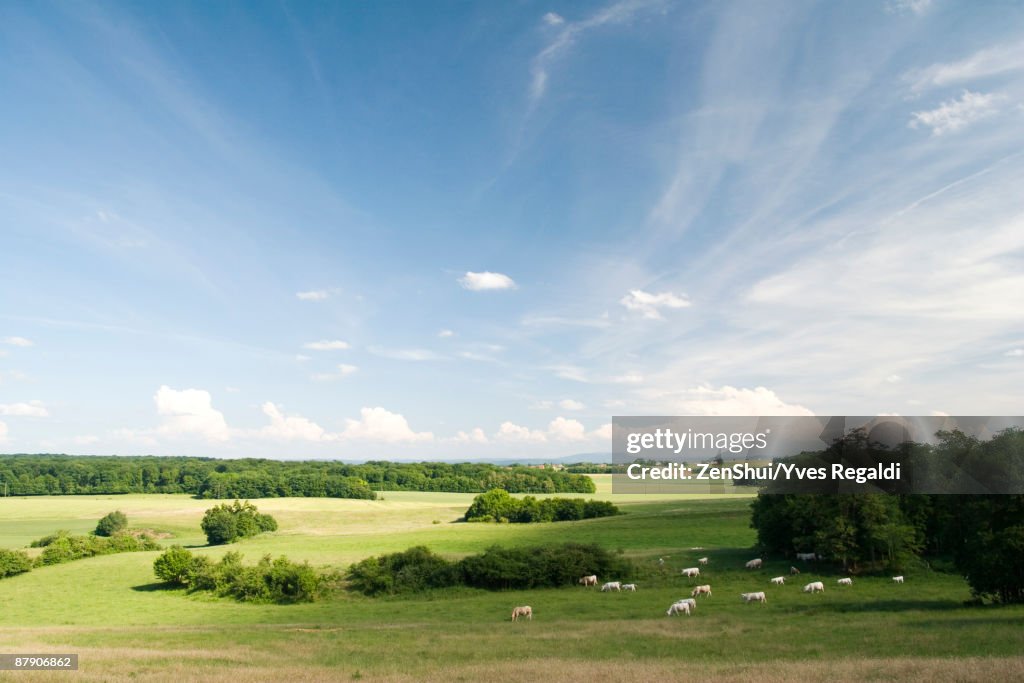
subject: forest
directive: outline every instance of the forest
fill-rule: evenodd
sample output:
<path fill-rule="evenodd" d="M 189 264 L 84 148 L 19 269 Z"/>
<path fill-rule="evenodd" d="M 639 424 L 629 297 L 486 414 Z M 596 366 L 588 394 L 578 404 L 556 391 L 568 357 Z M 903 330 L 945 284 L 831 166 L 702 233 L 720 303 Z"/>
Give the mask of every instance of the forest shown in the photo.
<path fill-rule="evenodd" d="M 587 476 L 546 468 L 508 467 L 479 463 L 447 463 L 437 462 L 403 463 L 380 461 L 352 464 L 330 461 L 289 461 L 262 459 L 219 459 L 178 456 L 93 456 L 20 454 L 0 456 L 0 496 L 151 493 L 189 493 L 199 498 L 216 499 L 287 497 L 322 497 L 375 499 L 377 491 L 413 491 L 479 493 L 498 487 L 513 493 L 590 493 L 594 491 L 593 481 Z"/>

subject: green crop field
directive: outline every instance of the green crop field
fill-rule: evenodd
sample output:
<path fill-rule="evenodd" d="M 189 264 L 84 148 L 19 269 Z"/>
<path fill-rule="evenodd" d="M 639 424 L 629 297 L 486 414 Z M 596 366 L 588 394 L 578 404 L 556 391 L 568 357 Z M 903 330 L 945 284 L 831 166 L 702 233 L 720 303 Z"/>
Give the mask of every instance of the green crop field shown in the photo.
<path fill-rule="evenodd" d="M 852 588 L 836 587 L 836 573 L 801 562 L 802 575 L 780 587 L 769 586 L 770 577 L 788 573 L 790 561 L 769 559 L 761 571 L 744 570 L 756 537 L 749 527 L 749 496 L 612 496 L 606 477 L 597 477 L 598 497 L 613 500 L 628 514 L 586 521 L 528 525 L 465 524 L 456 521 L 472 499 L 472 494 L 384 493 L 383 500 L 273 499 L 253 501 L 279 521 L 279 531 L 231 545 L 253 563 L 266 553 L 338 567 L 367 556 L 421 544 L 453 558 L 491 546 L 593 540 L 636 561 L 638 593 L 604 593 L 582 587 L 502 592 L 459 589 L 389 599 L 346 595 L 308 605 L 254 605 L 162 588 L 152 573 L 156 552 L 109 555 L 48 567 L 0 581 L 0 653 L 79 653 L 78 673 L 0 673 L 7 680 L 185 680 L 590 681 L 721 679 L 741 681 L 810 680 L 1019 680 L 1024 677 L 1024 607 L 967 607 L 970 592 L 962 578 L 920 566 L 906 570 L 906 584 L 895 586 L 887 576 L 855 577 Z M 162 543 L 180 543 L 217 559 L 228 547 L 207 548 L 198 522 L 213 502 L 173 494 L 42 498 L 0 498 L 0 548 L 19 548 L 57 528 L 86 533 L 103 514 L 117 508 L 128 514 L 131 526 L 174 534 Z M 666 617 L 666 608 L 696 584 L 678 573 L 704 555 L 711 559 L 699 582 L 713 585 L 692 617 Z M 512 606 L 529 603 L 536 614 L 532 622 L 510 623 Z M 765 590 L 768 604 L 741 604 L 739 592 Z M 825 594 L 804 595 L 801 585 L 816 578 L 825 581 Z"/>

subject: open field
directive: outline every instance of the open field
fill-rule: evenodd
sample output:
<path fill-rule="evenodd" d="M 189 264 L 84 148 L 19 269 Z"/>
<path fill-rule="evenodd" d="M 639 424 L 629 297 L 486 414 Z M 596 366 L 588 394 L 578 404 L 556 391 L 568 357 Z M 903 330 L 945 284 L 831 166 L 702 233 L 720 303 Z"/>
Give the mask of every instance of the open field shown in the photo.
<path fill-rule="evenodd" d="M 897 587 L 886 577 L 856 577 L 853 588 L 838 589 L 835 575 L 802 563 L 803 574 L 785 587 L 769 587 L 769 578 L 787 572 L 790 562 L 770 559 L 762 572 L 741 569 L 756 538 L 749 526 L 749 499 L 721 497 L 611 497 L 603 480 L 597 497 L 614 499 L 628 514 L 617 517 L 558 524 L 500 525 L 454 523 L 473 497 L 467 494 L 386 493 L 382 502 L 317 499 L 267 499 L 255 503 L 278 519 L 280 531 L 233 545 L 250 563 L 266 552 L 338 567 L 368 555 L 424 544 L 451 557 L 481 550 L 494 542 L 509 545 L 565 540 L 596 541 L 637 561 L 637 594 L 602 594 L 582 587 L 496 593 L 463 589 L 396 598 L 343 597 L 315 604 L 284 606 L 243 604 L 159 588 L 151 571 L 156 552 L 111 555 L 50 567 L 0 581 L 0 652 L 78 652 L 82 663 L 79 674 L 9 673 L 12 680 L 315 680 L 472 681 L 499 676 L 505 681 L 562 680 L 614 681 L 721 677 L 726 680 L 1007 680 L 1024 678 L 1024 608 L 964 608 L 969 592 L 962 578 L 917 567 L 906 571 L 907 583 Z M 167 543 L 204 544 L 198 524 L 204 510 L 216 503 L 179 496 L 124 496 L 0 499 L 0 547 L 18 547 L 59 528 L 87 532 L 99 517 L 115 508 L 127 512 L 132 525 L 176 533 Z M 714 591 L 691 617 L 665 617 L 669 603 L 688 594 L 691 582 L 678 574 L 703 554 L 712 559 L 699 583 L 711 583 Z M 509 611 L 516 604 L 533 605 L 533 622 L 509 624 Z M 739 592 L 766 590 L 768 605 L 741 605 Z M 799 587 L 817 577 L 827 583 L 824 595 L 804 595 Z M 197 549 L 218 558 L 226 547 Z"/>

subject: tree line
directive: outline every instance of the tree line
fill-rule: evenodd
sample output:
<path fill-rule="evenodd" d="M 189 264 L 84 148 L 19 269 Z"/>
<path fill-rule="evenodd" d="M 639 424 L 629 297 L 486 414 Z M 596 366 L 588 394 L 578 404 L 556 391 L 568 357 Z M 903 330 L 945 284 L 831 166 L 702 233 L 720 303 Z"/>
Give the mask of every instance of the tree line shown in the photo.
<path fill-rule="evenodd" d="M 521 499 L 513 498 L 505 489 L 494 489 L 475 497 L 464 516 L 466 522 L 526 523 L 568 521 L 610 516 L 620 514 L 619 508 L 609 501 L 562 498 L 551 498 L 539 500 L 532 496 L 526 496 Z"/>
<path fill-rule="evenodd" d="M 919 560 L 948 560 L 965 576 L 976 597 L 1002 603 L 1024 602 L 1024 494 L 970 495 L 896 493 L 884 494 L 774 494 L 769 484 L 753 503 L 752 527 L 756 529 L 762 551 L 791 557 L 798 552 L 816 552 L 852 572 L 888 569 L 900 571 Z M 907 442 L 891 448 L 872 441 L 864 431 L 855 430 L 818 454 L 801 454 L 796 460 L 817 457 L 883 461 L 891 459 L 896 448 L 914 468 L 915 475 L 949 478 L 963 476 L 966 463 L 984 463 L 986 468 L 973 468 L 969 471 L 1003 477 L 1003 485 L 1022 474 L 1015 466 L 1024 450 L 1024 431 L 1010 428 L 984 442 L 956 431 L 938 433 L 938 444 L 931 446 Z M 950 457 L 935 459 L 938 468 L 919 456 L 926 450 Z"/>
<path fill-rule="evenodd" d="M 188 493 L 200 498 L 217 499 L 283 497 L 324 497 L 374 499 L 377 491 L 424 491 L 478 493 L 498 487 L 516 493 L 590 493 L 595 491 L 593 481 L 585 475 L 552 470 L 517 466 L 507 467 L 481 463 L 400 463 L 381 461 L 353 464 L 325 461 L 286 461 L 263 459 L 237 459 L 231 460 L 178 456 L 91 456 L 18 454 L 0 456 L 0 487 L 6 484 L 8 496 L 152 493 Z"/>

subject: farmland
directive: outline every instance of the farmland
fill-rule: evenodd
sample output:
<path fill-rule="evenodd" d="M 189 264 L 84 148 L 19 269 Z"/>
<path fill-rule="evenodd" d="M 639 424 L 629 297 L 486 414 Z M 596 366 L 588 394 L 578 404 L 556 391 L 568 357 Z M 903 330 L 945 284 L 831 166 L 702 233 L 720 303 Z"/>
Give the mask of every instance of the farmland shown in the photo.
<path fill-rule="evenodd" d="M 803 575 L 781 587 L 769 587 L 769 577 L 788 573 L 791 561 L 769 557 L 761 571 L 743 570 L 756 538 L 749 526 L 748 496 L 611 496 L 606 478 L 598 476 L 596 497 L 613 500 L 626 514 L 608 518 L 545 524 L 468 524 L 456 522 L 474 495 L 385 491 L 380 501 L 283 497 L 253 501 L 279 521 L 279 531 L 230 545 L 252 563 L 267 553 L 339 568 L 368 556 L 423 545 L 454 559 L 497 543 L 510 546 L 563 541 L 596 542 L 635 561 L 637 594 L 603 594 L 583 587 L 503 592 L 455 589 L 391 598 L 369 598 L 347 594 L 307 605 L 255 605 L 163 588 L 152 574 L 155 551 L 105 556 L 49 567 L 0 581 L 0 640 L 3 652 L 75 652 L 81 656 L 77 680 L 419 680 L 478 680 L 500 674 L 501 680 L 634 680 L 721 677 L 738 681 L 930 678 L 937 680 L 992 680 L 1024 677 L 1024 607 L 964 607 L 971 594 L 963 578 L 919 565 L 906 570 L 906 585 L 895 586 L 887 576 L 855 576 L 853 588 L 836 587 L 837 573 L 802 563 Z M 207 547 L 198 522 L 211 503 L 179 494 L 0 499 L 0 548 L 18 548 L 58 528 L 86 534 L 105 513 L 117 508 L 127 513 L 132 526 L 174 535 L 161 542 L 192 546 L 193 552 L 220 558 L 229 548 Z M 694 616 L 667 618 L 664 611 L 693 585 L 678 572 L 704 554 L 711 559 L 699 583 L 711 583 L 715 596 L 701 600 Z M 533 622 L 508 623 L 512 605 L 533 605 Z M 741 605 L 739 592 L 766 590 L 768 605 Z M 825 594 L 804 595 L 799 588 L 812 578 L 825 581 Z M 65 680 L 68 674 L 17 673 L 17 680 Z"/>

